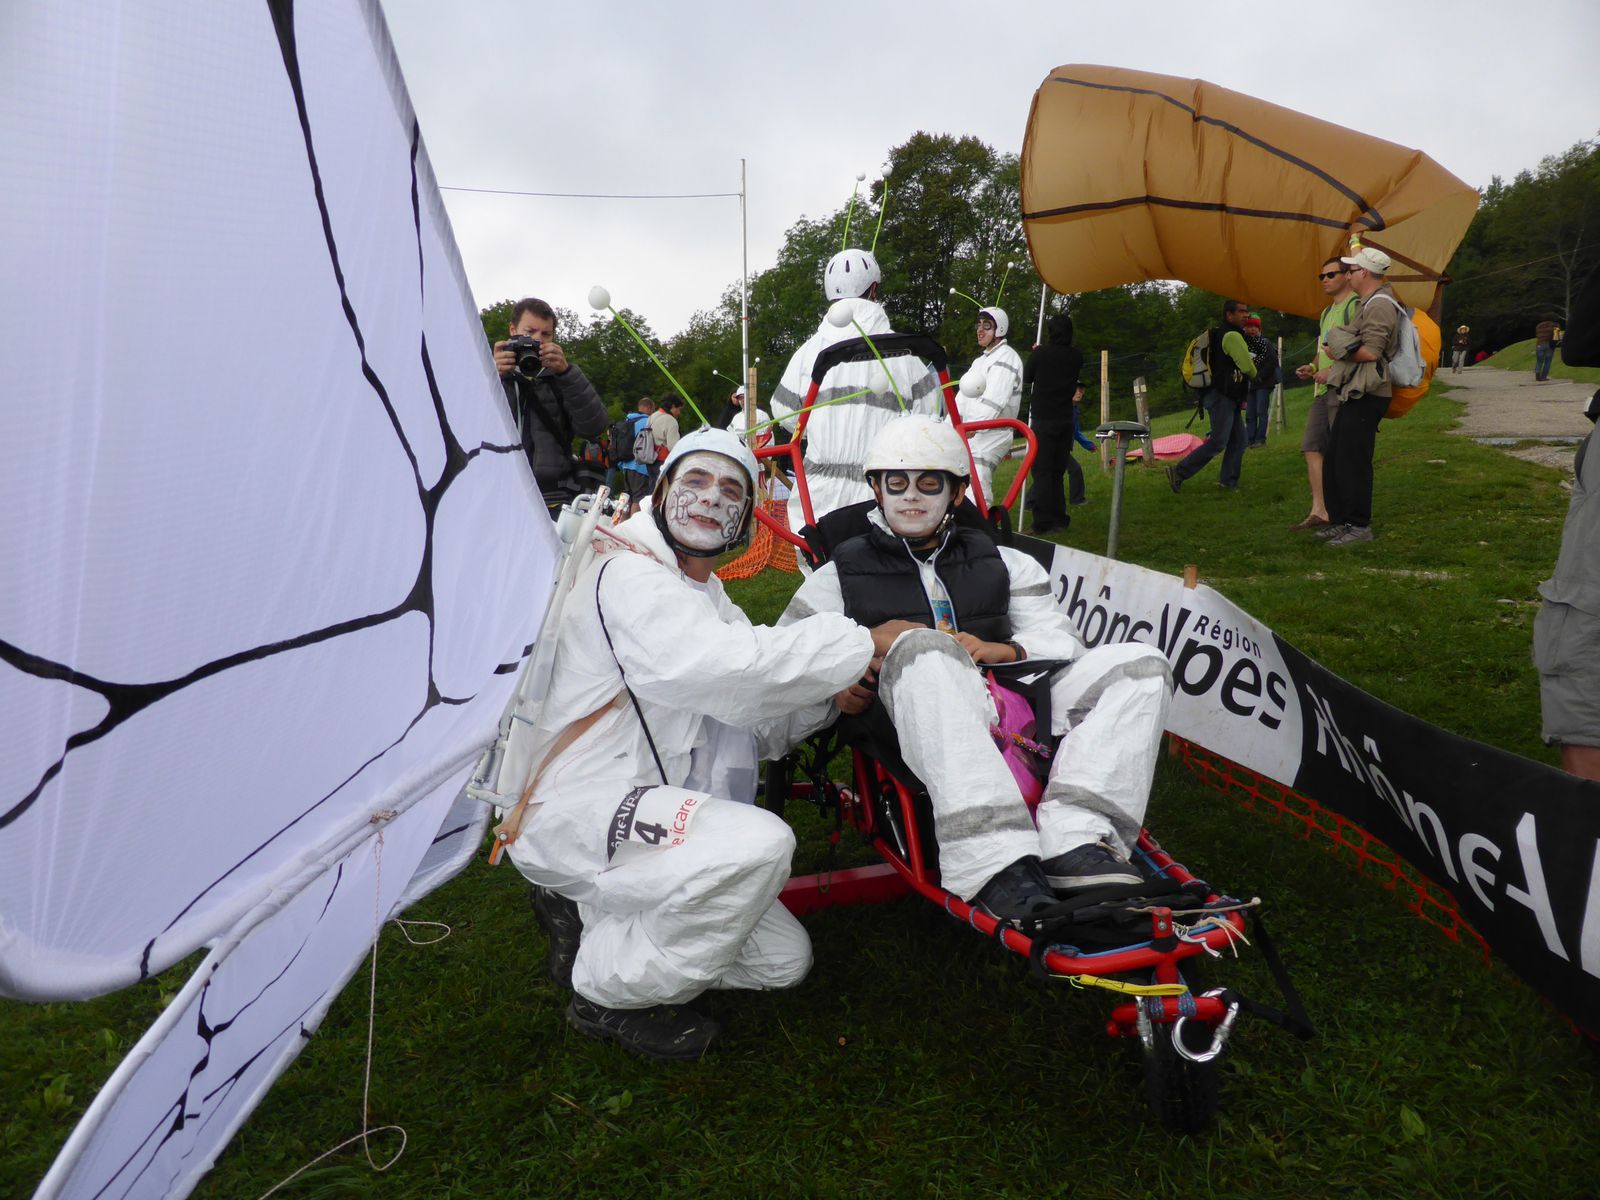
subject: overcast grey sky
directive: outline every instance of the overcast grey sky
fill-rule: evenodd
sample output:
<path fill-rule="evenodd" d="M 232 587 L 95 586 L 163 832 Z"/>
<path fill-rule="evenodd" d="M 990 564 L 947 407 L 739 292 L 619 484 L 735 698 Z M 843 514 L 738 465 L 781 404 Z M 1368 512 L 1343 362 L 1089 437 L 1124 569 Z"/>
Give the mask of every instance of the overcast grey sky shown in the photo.
<path fill-rule="evenodd" d="M 857 172 L 879 171 L 888 150 L 918 130 L 975 135 L 1001 150 L 1019 153 L 1033 93 L 1053 67 L 1092 62 L 1202 79 L 1424 151 L 1470 185 L 1513 174 L 1600 132 L 1600 1 L 1395 0 L 1383 7 L 1328 4 L 1226 6 L 1160 2 L 884 3 L 781 5 L 584 0 L 565 6 L 498 0 L 381 0 L 440 184 L 550 192 L 738 192 L 740 156 L 748 160 L 750 270 L 770 267 L 789 225 L 846 203 Z M 675 332 L 741 274 L 738 199 L 620 200 L 535 198 L 444 192 L 477 303 L 534 294 L 587 314 L 588 287 L 603 282 L 617 303 L 642 313 L 662 338 Z"/>

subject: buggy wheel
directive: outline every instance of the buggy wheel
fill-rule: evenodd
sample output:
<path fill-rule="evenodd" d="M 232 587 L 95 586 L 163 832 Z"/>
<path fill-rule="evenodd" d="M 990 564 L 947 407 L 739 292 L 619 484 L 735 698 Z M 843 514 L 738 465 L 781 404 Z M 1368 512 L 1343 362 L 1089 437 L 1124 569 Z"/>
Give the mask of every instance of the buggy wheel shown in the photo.
<path fill-rule="evenodd" d="M 1174 1024 L 1155 1024 L 1151 1030 L 1153 1042 L 1143 1053 L 1145 1096 L 1148 1107 L 1163 1127 L 1173 1132 L 1189 1134 L 1202 1132 L 1214 1122 L 1219 1106 L 1219 1081 L 1215 1062 L 1194 1062 L 1179 1054 L 1173 1040 Z M 1202 1023 L 1190 1021 L 1179 1032 L 1186 1047 L 1196 1052 L 1202 1052 L 1210 1045 L 1210 1028 Z"/>

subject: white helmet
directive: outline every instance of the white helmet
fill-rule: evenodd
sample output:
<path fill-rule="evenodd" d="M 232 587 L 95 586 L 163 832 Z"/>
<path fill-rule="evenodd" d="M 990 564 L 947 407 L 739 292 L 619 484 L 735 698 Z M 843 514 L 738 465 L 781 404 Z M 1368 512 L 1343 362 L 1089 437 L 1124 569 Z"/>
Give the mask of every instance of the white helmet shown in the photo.
<path fill-rule="evenodd" d="M 1008 335 L 1009 321 L 1007 313 L 1002 309 L 996 306 L 990 306 L 979 309 L 978 318 L 988 317 L 995 324 L 995 337 L 1003 340 Z"/>
<path fill-rule="evenodd" d="M 823 283 L 826 298 L 831 300 L 862 298 L 873 284 L 881 283 L 882 276 L 880 268 L 872 254 L 865 250 L 851 248 L 832 256 L 825 269 Z"/>
<path fill-rule="evenodd" d="M 870 445 L 863 468 L 866 475 L 882 471 L 944 471 L 965 481 L 970 475 L 970 461 L 961 437 L 949 422 L 919 414 L 903 414 L 887 423 Z"/>

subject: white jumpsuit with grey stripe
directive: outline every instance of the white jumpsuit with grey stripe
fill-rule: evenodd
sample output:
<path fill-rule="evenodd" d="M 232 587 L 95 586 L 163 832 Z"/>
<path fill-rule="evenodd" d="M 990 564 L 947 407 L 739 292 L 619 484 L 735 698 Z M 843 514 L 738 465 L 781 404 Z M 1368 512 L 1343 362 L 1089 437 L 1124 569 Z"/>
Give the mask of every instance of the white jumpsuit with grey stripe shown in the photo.
<path fill-rule="evenodd" d="M 815 518 L 873 495 L 862 474 L 867 450 L 882 427 L 900 412 L 902 399 L 907 411 L 936 416 L 942 412 L 936 374 L 928 364 L 909 355 L 837 365 L 824 377 L 816 401 L 818 405 L 865 389 L 870 394 L 814 411 L 806 424 L 805 476 Z M 773 416 L 794 432 L 818 354 L 828 346 L 866 334 L 873 337 L 893 332 L 882 306 L 868 299 L 837 301 L 848 306 L 855 323 L 839 328 L 826 321 L 792 356 L 770 400 Z M 798 532 L 805 522 L 798 488 L 791 494 L 788 511 L 790 527 Z"/>
<path fill-rule="evenodd" d="M 1032 659 L 1070 660 L 1051 685 L 1053 732 L 1062 737 L 1034 825 L 1010 771 L 988 733 L 998 716 L 981 674 L 954 638 L 923 628 L 900 635 L 885 658 L 877 692 L 895 726 L 905 761 L 927 786 L 932 802 L 943 887 L 968 899 L 997 872 L 1024 855 L 1053 856 L 1102 839 L 1124 854 L 1131 850 L 1144 818 L 1172 689 L 1171 669 L 1159 648 L 1132 642 L 1086 649 L 1051 596 L 1048 576 L 1035 560 L 1017 550 L 1000 549 L 1011 580 L 1009 615 L 1014 639 Z M 779 622 L 780 627 L 816 613 L 844 611 L 835 564 L 829 563 L 805 580 Z M 801 719 L 802 725 L 822 725 L 838 710 L 828 701 L 829 714 Z"/>
<path fill-rule="evenodd" d="M 1020 409 L 1023 365 L 1019 355 L 1003 339 L 993 343 L 978 357 L 961 378 L 961 387 L 970 388 L 969 381 L 983 383 L 978 395 L 969 397 L 964 390 L 957 401 L 963 422 L 1017 417 Z M 994 504 L 993 478 L 996 468 L 1009 452 L 1016 435 L 1011 429 L 993 429 L 972 433 L 969 441 L 977 471 L 977 482 L 987 503 Z"/>
<path fill-rule="evenodd" d="M 776 988 L 799 983 L 811 962 L 808 935 L 776 898 L 790 874 L 794 837 L 784 820 L 753 805 L 758 755 L 808 732 L 789 728 L 789 718 L 860 678 L 872 654 L 870 635 L 843 617 L 827 615 L 781 629 L 754 627 L 713 578 L 703 586 L 684 577 L 646 510 L 616 530 L 633 549 L 615 549 L 577 580 L 562 617 L 540 741 L 549 746 L 578 718 L 601 710 L 602 716 L 556 755 L 538 778 L 534 810 L 508 854 L 527 879 L 577 901 L 584 928 L 573 972 L 573 989 L 595 1003 L 622 1010 L 688 1001 L 709 987 Z M 689 816 L 681 837 L 670 835 L 674 809 Z M 621 684 L 624 676 L 639 704 L 636 712 Z"/>

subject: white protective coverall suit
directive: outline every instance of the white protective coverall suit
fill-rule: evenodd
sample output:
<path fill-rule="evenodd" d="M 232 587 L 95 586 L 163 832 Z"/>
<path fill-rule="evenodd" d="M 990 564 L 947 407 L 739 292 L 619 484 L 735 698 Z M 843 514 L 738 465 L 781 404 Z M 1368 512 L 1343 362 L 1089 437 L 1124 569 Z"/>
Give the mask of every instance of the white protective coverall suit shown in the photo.
<path fill-rule="evenodd" d="M 709 987 L 774 988 L 798 984 L 811 965 L 809 938 L 776 897 L 790 874 L 794 837 L 784 820 L 753 805 L 758 758 L 809 733 L 791 726 L 794 715 L 861 677 L 873 653 L 870 634 L 841 616 L 827 615 L 781 629 L 757 627 L 728 599 L 715 575 L 703 586 L 685 577 L 646 507 L 614 530 L 628 545 L 599 556 L 577 580 L 555 635 L 559 639 L 540 738 L 553 744 L 572 721 L 605 707 L 603 716 L 551 759 L 534 790 L 535 811 L 508 853 L 529 880 L 577 902 L 584 928 L 572 975 L 577 994 L 609 1009 L 634 1009 L 686 1002 Z M 624 678 L 638 702 L 644 724 L 623 687 Z"/>
<path fill-rule="evenodd" d="M 928 787 L 933 809 L 943 887 L 959 897 L 971 898 L 997 873 L 1026 854 L 1049 858 L 1100 840 L 1126 856 L 1133 847 L 1144 818 L 1172 690 L 1170 665 L 1159 649 L 1136 641 L 1085 649 L 1064 612 L 1053 602 L 1047 572 L 1027 554 L 1004 547 L 999 549 L 1010 579 L 1009 615 L 1011 638 L 1032 658 L 1070 661 L 1051 683 L 1052 733 L 1064 736 L 1053 758 L 1035 826 L 1013 776 L 988 733 L 999 718 L 981 672 L 953 637 L 930 628 L 901 633 L 883 660 L 877 694 L 894 725 L 905 762 Z M 822 614 L 845 611 L 836 565 L 830 561 L 805 580 L 779 621 L 780 629 Z M 918 570 L 925 591 L 941 587 L 934 572 L 938 551 L 922 562 L 907 550 L 907 571 Z M 839 712 L 830 699 L 823 714 L 796 718 L 797 727 L 824 728 Z M 880 511 L 870 515 L 877 528 L 888 531 Z"/>
<path fill-rule="evenodd" d="M 963 374 L 960 381 L 961 392 L 957 402 L 963 422 L 1018 417 L 1021 402 L 1023 365 L 1019 355 L 1004 339 L 993 341 Z M 986 503 L 992 505 L 996 499 L 992 489 L 995 469 L 1009 452 L 1017 434 L 1008 428 L 985 430 L 974 433 L 968 439 L 977 473 L 975 481 L 981 488 Z"/>
<path fill-rule="evenodd" d="M 869 388 L 871 394 L 814 411 L 806 423 L 804 471 L 815 517 L 873 496 L 860 468 L 875 436 L 902 409 L 884 369 L 891 375 L 908 411 L 937 416 L 942 410 L 937 374 L 927 363 L 909 356 L 840 364 L 825 376 L 814 403 L 819 404 Z M 793 354 L 770 400 L 773 416 L 793 434 L 818 354 L 826 347 L 861 336 L 856 324 L 872 338 L 892 332 L 886 312 L 878 302 L 860 298 L 835 301 L 835 306 L 846 305 L 854 322 L 837 326 L 825 317 L 816 332 Z M 806 523 L 797 487 L 789 499 L 789 527 L 798 532 Z"/>

